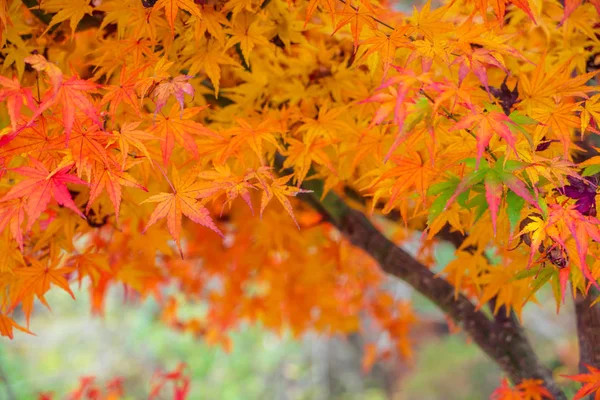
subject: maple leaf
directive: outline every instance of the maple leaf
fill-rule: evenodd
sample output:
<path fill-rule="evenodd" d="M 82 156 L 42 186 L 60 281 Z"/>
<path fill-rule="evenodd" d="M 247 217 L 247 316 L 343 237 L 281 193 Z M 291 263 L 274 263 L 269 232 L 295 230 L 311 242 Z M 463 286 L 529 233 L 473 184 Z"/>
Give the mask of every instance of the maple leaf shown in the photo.
<path fill-rule="evenodd" d="M 3 87 L 0 91 L 0 102 L 6 102 L 6 105 L 10 119 L 13 131 L 17 129 L 17 123 L 19 120 L 21 113 L 21 107 L 25 101 L 27 105 L 32 111 L 36 107 L 31 90 L 32 89 L 21 87 L 19 80 L 15 77 L 11 80 L 0 75 L 0 85 Z"/>
<path fill-rule="evenodd" d="M 546 399 L 550 400 L 554 398 L 550 392 L 543 386 L 543 381 L 536 379 L 525 379 L 513 388 L 510 387 L 508 380 L 504 378 L 501 383 L 501 386 L 496 389 L 491 395 L 490 400 L 542 400 Z"/>
<path fill-rule="evenodd" d="M 580 111 L 581 127 L 581 133 L 586 132 L 591 121 L 593 122 L 596 128 L 600 128 L 600 94 L 597 94 L 586 100 L 583 104 L 578 106 L 575 110 Z"/>
<path fill-rule="evenodd" d="M 421 34 L 428 40 L 432 41 L 434 37 L 442 33 L 448 32 L 452 30 L 452 25 L 446 22 L 442 22 L 442 18 L 448 10 L 448 5 L 438 8 L 431 12 L 431 0 L 428 0 L 427 2 L 419 12 L 413 4 L 413 14 L 410 20 L 410 24 L 416 32 Z"/>
<path fill-rule="evenodd" d="M 109 112 L 113 119 L 115 118 L 116 112 L 120 104 L 123 103 L 129 105 L 139 115 L 137 97 L 135 90 L 137 82 L 137 77 L 147 68 L 147 64 L 143 66 L 135 69 L 128 74 L 126 66 L 121 69 L 121 71 L 118 85 L 111 85 L 105 88 L 109 91 L 104 94 L 100 104 L 101 105 L 109 104 Z"/>
<path fill-rule="evenodd" d="M 0 199 L 0 231 L 10 230 L 11 235 L 17 242 L 21 250 L 23 250 L 24 244 L 22 225 L 25 219 L 25 214 L 27 207 L 26 201 L 22 198 L 9 201 L 4 201 Z"/>
<path fill-rule="evenodd" d="M 256 20 L 256 15 L 253 15 L 247 12 L 244 12 L 237 15 L 230 31 L 231 36 L 227 42 L 226 47 L 227 49 L 239 43 L 242 54 L 247 65 L 250 65 L 250 52 L 257 46 L 269 47 L 270 43 L 264 36 L 266 28 L 257 21 Z"/>
<path fill-rule="evenodd" d="M 548 72 L 545 71 L 546 62 L 546 58 L 542 58 L 538 63 L 530 78 L 527 74 L 522 74 L 519 79 L 522 101 L 518 107 L 526 109 L 528 115 L 530 110 L 545 107 L 553 107 L 556 103 L 556 97 L 571 96 L 587 97 L 586 93 L 593 91 L 593 87 L 586 85 L 587 81 L 598 73 L 595 71 L 585 74 L 581 74 L 571 77 L 572 65 L 571 59 L 557 65 Z"/>
<path fill-rule="evenodd" d="M 68 165 L 52 172 L 48 171 L 44 165 L 32 157 L 29 162 L 34 166 L 30 167 L 21 167 L 14 169 L 14 171 L 29 178 L 18 183 L 10 189 L 8 193 L 0 200 L 3 202 L 27 196 L 28 230 L 33 225 L 38 218 L 46 209 L 53 197 L 59 204 L 72 210 L 84 219 L 85 217 L 73 201 L 66 184 L 70 183 L 87 185 L 87 183 L 73 175 L 68 174 L 72 170 L 72 165 Z"/>
<path fill-rule="evenodd" d="M 214 196 L 219 196 L 220 192 L 224 191 L 226 195 L 226 203 L 230 206 L 236 198 L 241 197 L 253 213 L 253 208 L 251 200 L 250 189 L 255 189 L 254 185 L 248 181 L 256 176 L 256 172 L 250 172 L 242 176 L 235 176 L 227 164 L 224 166 L 215 165 L 214 170 L 204 171 L 198 175 L 199 178 L 208 181 L 202 184 L 203 189 L 199 191 L 200 197 L 208 199 Z"/>
<path fill-rule="evenodd" d="M 402 142 L 406 137 L 405 121 L 410 114 L 417 114 L 409 112 L 419 108 L 424 103 L 419 104 L 413 99 L 412 92 L 430 89 L 438 91 L 439 87 L 432 81 L 427 73 L 418 75 L 413 71 L 397 67 L 393 67 L 401 74 L 386 80 L 378 89 L 379 92 L 361 101 L 360 103 L 368 103 L 372 102 L 381 103 L 380 107 L 378 108 L 372 121 L 371 126 L 383 123 L 389 114 L 393 112 L 393 121 L 398 127 L 394 140 L 384 159 L 384 163 L 390 158 L 395 150 Z M 387 89 L 387 93 L 381 90 Z M 414 86 L 419 85 L 418 89 Z M 427 105 L 427 101 L 423 102 Z"/>
<path fill-rule="evenodd" d="M 183 363 L 179 363 L 175 370 L 168 372 L 158 374 L 157 382 L 153 383 L 148 400 L 153 400 L 158 397 L 162 389 L 168 382 L 172 382 L 173 388 L 172 400 L 184 400 L 187 398 L 190 388 L 190 377 L 184 374 L 184 373 L 187 368 L 187 364 Z"/>
<path fill-rule="evenodd" d="M 549 207 L 549 215 L 547 220 L 535 215 L 529 215 L 527 224 L 518 235 L 528 234 L 531 241 L 530 245 L 531 249 L 528 264 L 530 267 L 534 255 L 547 237 L 551 238 L 559 250 L 566 251 L 567 244 L 565 243 L 569 236 L 573 238 L 579 263 L 578 267 L 589 282 L 598 288 L 598 285 L 591 272 L 587 264 L 586 258 L 588 253 L 589 243 L 590 238 L 600 243 L 600 231 L 598 227 L 600 223 L 595 217 L 588 216 L 584 216 L 572 206 L 567 205 L 563 206 L 556 204 L 551 204 Z"/>
<path fill-rule="evenodd" d="M 153 71 L 151 75 L 147 77 L 139 79 L 138 80 L 135 85 L 135 88 L 141 92 L 141 100 L 143 103 L 143 100 L 149 91 L 157 84 L 171 77 L 169 71 L 174 64 L 174 62 L 170 62 L 166 57 L 161 57 L 155 65 Z"/>
<path fill-rule="evenodd" d="M 195 31 L 194 33 L 196 41 L 200 42 L 205 36 L 206 31 L 223 46 L 225 45 L 226 38 L 223 26 L 230 27 L 231 25 L 228 19 L 219 11 L 215 10 L 215 6 L 206 4 L 202 8 L 202 16 L 199 18 L 195 18 Z"/>
<path fill-rule="evenodd" d="M 584 178 L 578 179 L 571 176 L 566 176 L 569 184 L 563 188 L 565 195 L 570 198 L 576 200 L 575 209 L 583 215 L 590 216 L 596 216 L 596 192 L 598 184 L 598 177 Z"/>
<path fill-rule="evenodd" d="M 174 96 L 180 107 L 181 114 L 183 113 L 184 105 L 184 94 L 194 96 L 194 88 L 188 81 L 192 76 L 185 75 L 181 75 L 169 80 L 161 83 L 157 85 L 154 91 L 154 96 L 156 103 L 156 108 L 154 114 L 155 116 L 166 104 L 170 96 Z"/>
<path fill-rule="evenodd" d="M 396 50 L 399 48 L 411 48 L 413 47 L 407 35 L 408 31 L 408 27 L 397 27 L 390 35 L 375 30 L 371 31 L 372 36 L 361 43 L 363 45 L 369 45 L 368 50 L 360 58 L 366 58 L 375 53 L 379 53 L 383 66 L 383 75 L 386 76 L 391 64 L 393 64 L 396 54 Z"/>
<path fill-rule="evenodd" d="M 512 260 L 508 265 L 491 266 L 487 269 L 486 274 L 482 274 L 477 282 L 483 287 L 479 300 L 478 308 L 485 306 L 492 298 L 496 298 L 494 313 L 497 314 L 503 305 L 506 312 L 506 317 L 510 315 L 512 309 L 520 319 L 523 307 L 526 301 L 531 296 L 531 292 L 528 280 L 514 280 L 516 274 L 522 267 L 521 260 Z"/>
<path fill-rule="evenodd" d="M 506 10 L 506 3 L 512 4 L 519 8 L 526 13 L 531 20 L 535 23 L 536 20 L 531 10 L 528 0 L 478 0 L 475 1 L 476 7 L 482 17 L 486 18 L 487 14 L 487 8 L 491 5 L 497 18 L 500 23 L 504 23 L 504 21 Z"/>
<path fill-rule="evenodd" d="M 375 170 L 366 176 L 374 175 L 378 177 L 363 189 L 374 188 L 373 199 L 373 207 L 383 195 L 387 200 L 383 213 L 388 213 L 403 200 L 416 194 L 419 196 L 419 204 L 423 204 L 427 199 L 426 194 L 428 186 L 439 173 L 438 166 L 432 166 L 424 155 L 413 151 L 408 151 L 404 154 L 390 157 L 394 167 L 381 171 Z M 405 212 L 402 218 L 406 218 Z"/>
<path fill-rule="evenodd" d="M 583 399 L 587 396 L 595 393 L 597 398 L 600 392 L 600 369 L 594 367 L 590 365 L 585 364 L 585 366 L 589 372 L 576 375 L 568 376 L 564 376 L 567 378 L 581 383 L 584 385 L 578 391 L 573 398 L 573 400 L 579 400 Z"/>
<path fill-rule="evenodd" d="M 49 309 L 51 309 L 45 298 L 45 293 L 50 289 L 51 285 L 58 286 L 70 295 L 73 300 L 75 297 L 69 286 L 69 282 L 64 275 L 72 271 L 72 267 L 61 267 L 61 258 L 53 255 L 47 262 L 42 262 L 36 259 L 29 257 L 25 258 L 29 266 L 16 269 L 14 273 L 18 281 L 18 290 L 13 301 L 13 308 L 20 301 L 32 301 L 34 295 Z M 25 312 L 28 326 L 30 317 L 31 309 L 27 309 Z"/>
<path fill-rule="evenodd" d="M 453 131 L 461 129 L 470 129 L 476 126 L 477 148 L 477 167 L 479 166 L 479 162 L 485 150 L 494 134 L 497 134 L 505 140 L 507 146 L 515 151 L 516 138 L 509 128 L 507 124 L 514 125 L 514 122 L 502 112 L 495 111 L 491 111 L 483 113 L 472 109 L 472 114 L 465 117 L 458 122 L 449 130 Z"/>
<path fill-rule="evenodd" d="M 76 111 L 83 112 L 99 129 L 103 130 L 103 124 L 100 119 L 98 111 L 90 99 L 88 94 L 96 91 L 100 86 L 87 80 L 83 80 L 74 76 L 60 83 L 57 93 L 48 93 L 42 101 L 38 109 L 34 114 L 31 120 L 34 120 L 52 106 L 59 105 L 61 109 L 63 125 L 65 130 L 65 142 L 68 147 L 71 132 L 75 121 L 75 115 Z"/>
<path fill-rule="evenodd" d="M 74 33 L 81 19 L 87 14 L 91 16 L 93 9 L 88 0 L 45 0 L 40 3 L 40 7 L 45 11 L 54 14 L 44 34 L 48 32 L 53 26 L 69 19 L 69 24 L 72 31 Z"/>
<path fill-rule="evenodd" d="M 317 10 L 319 6 L 324 6 L 328 13 L 331 19 L 333 25 L 335 25 L 336 8 L 336 4 L 337 4 L 336 0 L 310 0 L 307 6 L 306 11 L 306 16 L 305 20 L 304 27 L 306 27 L 313 14 Z"/>
<path fill-rule="evenodd" d="M 114 139 L 109 139 L 109 142 L 117 141 L 121 152 L 121 160 L 122 158 L 121 168 L 124 169 L 129 155 L 129 149 L 131 145 L 138 150 L 150 161 L 152 161 L 151 157 L 144 143 L 144 142 L 157 139 L 155 136 L 145 131 L 137 129 L 142 121 L 137 122 L 127 122 L 122 124 L 120 131 L 113 131 Z"/>
<path fill-rule="evenodd" d="M 478 277 L 487 267 L 489 263 L 482 254 L 459 250 L 456 253 L 456 258 L 443 268 L 443 272 L 446 277 L 453 285 L 455 289 L 453 294 L 457 299 L 462 290 L 466 290 L 470 293 L 477 294 L 481 290 Z"/>
<path fill-rule="evenodd" d="M 156 125 L 151 129 L 151 133 L 156 134 L 162 137 L 162 141 L 161 146 L 163 158 L 163 164 L 167 165 L 170 158 L 176 141 L 191 153 L 194 158 L 198 158 L 198 148 L 192 135 L 205 136 L 220 139 L 218 135 L 203 125 L 190 119 L 206 107 L 200 107 L 188 108 L 179 114 L 175 105 L 173 105 L 168 116 L 158 115 Z"/>
<path fill-rule="evenodd" d="M 0 241 L 0 274 L 7 272 L 12 273 L 13 269 L 17 267 L 25 264 L 22 252 L 14 246 L 14 242 L 9 241 L 6 234 L 2 241 Z"/>
<path fill-rule="evenodd" d="M 300 228 L 294 214 L 293 209 L 288 197 L 294 197 L 298 194 L 303 193 L 309 193 L 313 191 L 307 190 L 292 186 L 285 185 L 291 178 L 294 174 L 290 174 L 273 180 L 269 185 L 262 186 L 264 190 L 261 199 L 260 215 L 262 216 L 264 210 L 273 197 L 275 197 L 291 217 L 299 230 Z"/>
<path fill-rule="evenodd" d="M 29 64 L 36 70 L 41 72 L 45 72 L 48 76 L 52 85 L 54 95 L 58 92 L 63 79 L 63 75 L 61 71 L 58 66 L 50 62 L 43 56 L 39 54 L 34 54 L 28 56 L 24 58 L 24 61 Z"/>
<path fill-rule="evenodd" d="M 198 17 L 196 18 L 201 18 L 202 14 L 197 4 L 195 4 L 193 0 L 158 0 L 153 7 L 154 10 L 164 9 L 165 15 L 171 29 L 171 32 L 174 33 L 175 21 L 179 10 L 184 10 L 188 12 L 192 15 Z"/>
<path fill-rule="evenodd" d="M 34 335 L 32 332 L 17 323 L 11 318 L 7 316 L 0 313 L 0 336 L 8 336 L 12 341 L 13 337 L 13 327 L 23 332 Z"/>
<path fill-rule="evenodd" d="M 506 115 L 510 115 L 512 108 L 515 104 L 519 102 L 518 83 L 515 86 L 512 91 L 508 87 L 506 83 L 507 78 L 505 78 L 503 82 L 499 88 L 489 87 L 489 91 L 499 102 L 501 106 L 503 111 Z"/>
<path fill-rule="evenodd" d="M 559 26 L 563 25 L 564 23 L 575 10 L 576 9 L 581 5 L 582 1 L 583 0 L 565 0 L 564 5 L 563 17 L 562 18 L 559 23 Z"/>
<path fill-rule="evenodd" d="M 317 118 L 304 117 L 302 126 L 298 127 L 298 133 L 302 133 L 304 138 L 308 142 L 318 138 L 324 138 L 330 140 L 334 140 L 339 133 L 351 131 L 352 127 L 348 123 L 343 120 L 343 114 L 348 111 L 346 107 L 332 108 L 329 103 L 324 103 L 319 109 Z"/>
<path fill-rule="evenodd" d="M 284 155 L 288 156 L 287 157 L 282 167 L 286 168 L 294 167 L 295 171 L 295 179 L 299 187 L 300 186 L 308 173 L 312 163 L 314 163 L 325 166 L 332 172 L 335 173 L 335 169 L 323 148 L 331 144 L 330 142 L 322 140 L 315 140 L 309 143 L 290 138 L 288 141 L 290 145 L 287 149 Z"/>
<path fill-rule="evenodd" d="M 472 71 L 477 77 L 488 93 L 490 93 L 490 88 L 488 82 L 487 70 L 489 66 L 494 66 L 501 69 L 508 74 L 508 70 L 506 68 L 500 55 L 487 49 L 476 49 L 468 54 L 463 55 L 457 58 L 454 62 L 459 63 L 459 72 L 458 76 L 459 80 L 459 87 L 469 71 Z"/>
<path fill-rule="evenodd" d="M 91 179 L 89 200 L 86 208 L 86 213 L 89 212 L 94 201 L 103 191 L 106 191 L 115 210 L 115 217 L 118 226 L 122 190 L 122 186 L 136 187 L 147 192 L 146 188 L 136 182 L 136 181 L 131 175 L 117 167 L 118 163 L 111 162 L 104 164 L 96 165 Z"/>
<path fill-rule="evenodd" d="M 196 175 L 194 170 L 180 178 L 176 169 L 172 169 L 172 193 L 162 193 L 150 197 L 142 203 L 153 202 L 159 203 L 152 214 L 144 230 L 145 231 L 160 219 L 166 218 L 168 230 L 176 243 L 182 258 L 183 258 L 183 253 L 180 242 L 181 232 L 181 221 L 182 215 L 185 215 L 194 222 L 202 225 L 210 229 L 223 236 L 221 232 L 211 219 L 209 211 L 197 200 L 201 197 L 203 187 L 199 184 L 195 183 Z"/>
<path fill-rule="evenodd" d="M 262 163 L 264 158 L 263 147 L 263 141 L 266 141 L 279 149 L 279 145 L 274 134 L 279 131 L 270 119 L 265 119 L 264 121 L 257 123 L 254 121 L 248 121 L 241 118 L 235 118 L 235 120 L 239 126 L 239 128 L 233 128 L 227 132 L 233 135 L 227 154 L 228 155 L 238 150 L 243 144 L 247 144 Z"/>
<path fill-rule="evenodd" d="M 534 109 L 531 114 L 535 120 L 541 123 L 536 127 L 536 134 L 539 136 L 548 136 L 553 135 L 563 144 L 563 154 L 566 156 L 569 152 L 572 141 L 571 137 L 573 132 L 579 125 L 579 119 L 573 112 L 576 108 L 574 105 L 567 102 L 562 102 L 539 109 Z"/>
<path fill-rule="evenodd" d="M 193 55 L 189 60 L 189 74 L 194 75 L 200 71 L 203 70 L 210 80 L 214 87 L 215 97 L 218 97 L 220 86 L 221 70 L 222 66 L 229 65 L 237 66 L 239 64 L 228 55 L 227 55 L 221 43 L 214 40 L 210 40 L 207 45 L 205 51 L 198 51 L 195 45 Z"/>
<path fill-rule="evenodd" d="M 490 211 L 494 235 L 496 234 L 496 224 L 502 193 L 503 195 L 503 186 L 499 177 L 494 174 L 487 174 L 485 180 L 485 194 L 488 205 Z"/>
<path fill-rule="evenodd" d="M 377 30 L 377 23 L 375 19 L 375 13 L 373 8 L 367 5 L 367 2 L 360 2 L 358 6 L 354 6 L 351 4 L 351 0 L 346 1 L 348 2 L 344 2 L 344 8 L 340 14 L 341 18 L 334 30 L 334 34 L 346 25 L 350 25 L 350 29 L 354 42 L 354 46 L 355 52 L 358 47 L 360 35 L 365 26 L 370 28 L 375 31 Z"/>
<path fill-rule="evenodd" d="M 75 164 L 78 176 L 81 177 L 85 174 L 89 177 L 91 175 L 94 162 L 103 162 L 107 163 L 109 157 L 106 146 L 112 136 L 106 132 L 100 131 L 96 125 L 89 126 L 84 124 L 77 118 L 74 123 L 73 134 L 69 142 L 70 156 L 65 158 L 65 162 L 72 160 Z M 51 143 L 52 147 L 57 148 L 62 148 L 64 141 L 63 137 L 57 135 Z"/>
<path fill-rule="evenodd" d="M 72 264 L 78 273 L 79 286 L 81 287 L 82 280 L 85 276 L 89 277 L 94 285 L 98 284 L 101 278 L 103 272 L 110 272 L 111 270 L 109 263 L 108 256 L 105 254 L 99 253 L 95 253 L 91 251 L 87 251 L 83 254 L 75 255 L 69 259 L 69 264 Z"/>

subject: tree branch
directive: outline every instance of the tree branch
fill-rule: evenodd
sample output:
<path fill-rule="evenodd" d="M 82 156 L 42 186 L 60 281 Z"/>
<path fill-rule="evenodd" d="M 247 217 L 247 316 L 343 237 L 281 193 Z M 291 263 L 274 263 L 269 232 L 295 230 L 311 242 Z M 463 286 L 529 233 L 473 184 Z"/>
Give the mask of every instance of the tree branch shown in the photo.
<path fill-rule="evenodd" d="M 599 294 L 597 290 L 592 287 L 586 297 L 578 293 L 575 304 L 577 328 L 580 356 L 579 368 L 582 373 L 587 373 L 587 368 L 585 368 L 585 364 L 596 367 L 600 367 L 600 304 L 591 305 L 594 296 Z"/>
<path fill-rule="evenodd" d="M 579 369 L 581 373 L 587 373 L 586 364 L 600 369 L 600 304 L 595 304 L 592 308 L 593 297 L 597 297 L 600 292 L 592 286 L 586 296 L 578 293 L 575 302 L 575 307 L 577 326 L 577 332 L 579 348 Z M 588 135 L 584 140 L 576 143 L 583 151 L 574 155 L 573 158 L 574 162 L 580 163 L 590 158 L 599 155 L 596 149 L 599 144 L 596 135 Z"/>
<path fill-rule="evenodd" d="M 332 224 L 355 246 L 362 249 L 378 262 L 383 271 L 406 282 L 434 303 L 460 325 L 479 347 L 501 367 L 513 382 L 519 382 L 525 379 L 540 379 L 557 400 L 566 399 L 565 395 L 553 380 L 550 371 L 540 363 L 520 326 L 512 323 L 510 319 L 503 321 L 491 320 L 482 312 L 477 309 L 471 301 L 462 295 L 455 297 L 455 288 L 443 279 L 435 276 L 429 269 L 383 235 L 368 219 L 362 212 L 350 208 L 342 198 L 330 191 L 322 200 L 323 182 L 319 180 L 306 180 L 302 188 L 314 191 L 300 197 L 323 215 Z M 280 168 L 283 164 L 283 156 L 276 155 L 275 165 Z"/>

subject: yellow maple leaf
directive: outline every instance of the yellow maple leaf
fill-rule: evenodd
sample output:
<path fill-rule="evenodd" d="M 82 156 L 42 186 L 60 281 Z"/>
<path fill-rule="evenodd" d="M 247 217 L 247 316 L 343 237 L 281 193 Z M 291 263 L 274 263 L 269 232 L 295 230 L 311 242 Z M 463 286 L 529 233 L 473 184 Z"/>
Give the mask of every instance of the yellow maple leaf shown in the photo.
<path fill-rule="evenodd" d="M 172 32 L 174 32 L 174 27 L 176 18 L 179 10 L 184 10 L 197 17 L 197 18 L 201 18 L 202 15 L 199 7 L 195 4 L 193 0 L 159 0 L 154 6 L 154 10 L 164 9 L 165 15 L 170 27 Z"/>
<path fill-rule="evenodd" d="M 600 127 L 600 94 L 597 94 L 586 100 L 582 105 L 581 105 L 576 108 L 577 111 L 580 111 L 581 129 L 582 134 L 588 129 L 590 121 L 593 120 L 597 129 Z M 596 133 L 599 132 L 595 129 Z"/>
<path fill-rule="evenodd" d="M 53 26 L 64 21 L 69 20 L 69 24 L 72 31 L 74 32 L 82 18 L 87 14 L 91 15 L 93 10 L 90 4 L 89 0 L 45 0 L 47 1 L 42 1 L 40 7 L 45 11 L 51 13 L 55 13 L 52 18 L 45 32 L 44 33 L 48 32 L 51 28 Z"/>
<path fill-rule="evenodd" d="M 257 21 L 256 15 L 254 15 L 248 12 L 242 12 L 236 16 L 236 17 L 229 32 L 231 36 L 227 42 L 226 48 L 229 48 L 239 43 L 242 54 L 247 65 L 250 65 L 250 61 L 249 56 L 254 47 L 258 45 L 267 47 L 271 46 L 269 42 L 265 37 L 264 34 L 267 29 L 264 22 Z"/>

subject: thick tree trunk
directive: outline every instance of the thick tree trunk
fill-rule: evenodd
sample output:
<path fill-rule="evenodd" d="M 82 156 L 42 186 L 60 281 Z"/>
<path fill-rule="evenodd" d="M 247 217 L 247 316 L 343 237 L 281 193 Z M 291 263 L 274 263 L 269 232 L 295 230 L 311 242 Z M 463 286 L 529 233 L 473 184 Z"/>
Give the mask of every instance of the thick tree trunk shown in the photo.
<path fill-rule="evenodd" d="M 580 360 L 579 367 L 581 372 L 587 372 L 585 365 L 590 365 L 600 369 L 600 304 L 590 305 L 597 296 L 598 292 L 592 288 L 587 296 L 578 295 L 575 301 L 578 339 L 580 352 Z"/>
<path fill-rule="evenodd" d="M 323 198 L 323 182 L 316 180 L 305 181 L 303 187 L 314 192 L 300 197 L 322 214 L 332 224 L 355 246 L 362 249 L 377 261 L 385 272 L 406 282 L 437 305 L 462 327 L 478 346 L 500 366 L 514 383 L 527 379 L 540 379 L 557 400 L 567 399 L 564 394 L 554 381 L 550 371 L 541 364 L 527 339 L 521 326 L 512 319 L 494 320 L 487 317 L 482 311 L 478 310 L 470 300 L 461 295 L 456 298 L 454 287 L 443 279 L 438 277 L 409 254 L 385 237 L 369 220 L 362 212 L 352 209 L 338 196 L 331 192 Z M 275 163 L 280 169 L 283 164 L 283 157 L 277 155 Z"/>

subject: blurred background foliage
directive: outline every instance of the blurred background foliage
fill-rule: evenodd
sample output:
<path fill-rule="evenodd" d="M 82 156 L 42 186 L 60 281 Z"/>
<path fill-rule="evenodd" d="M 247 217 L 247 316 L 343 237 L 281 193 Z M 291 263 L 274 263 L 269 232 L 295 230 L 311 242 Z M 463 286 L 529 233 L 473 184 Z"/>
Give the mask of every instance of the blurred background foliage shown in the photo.
<path fill-rule="evenodd" d="M 410 298 L 420 321 L 413 329 L 414 358 L 410 360 L 386 359 L 378 361 L 368 373 L 362 370 L 362 359 L 366 343 L 386 341 L 369 327 L 369 321 L 363 321 L 361 333 L 347 337 L 328 337 L 310 332 L 299 338 L 267 331 L 259 326 L 246 326 L 230 334 L 233 344 L 229 353 L 189 334 L 175 332 L 161 323 L 158 304 L 152 298 L 141 302 L 124 302 L 124 292 L 114 287 L 108 297 L 105 315 L 101 317 L 89 315 L 90 304 L 86 289 L 75 290 L 76 302 L 60 291 L 52 291 L 47 295 L 53 311 L 38 306 L 31 325 L 38 336 L 18 334 L 14 341 L 0 341 L 0 364 L 1 368 L 0 399 L 8 399 L 9 390 L 15 399 L 35 399 L 39 392 L 52 392 L 60 399 L 77 386 L 80 376 L 95 376 L 99 384 L 121 376 L 129 399 L 143 399 L 148 395 L 153 374 L 158 370 L 172 370 L 181 362 L 187 363 L 191 381 L 190 399 L 248 400 L 261 399 L 331 399 L 348 400 L 411 399 L 452 400 L 487 399 L 502 378 L 499 369 L 461 333 L 451 333 L 443 316 L 427 301 L 399 282 L 390 280 L 389 287 L 398 298 Z M 561 384 L 569 384 L 558 375 L 576 373 L 577 355 L 574 319 L 569 303 L 557 316 L 551 294 L 543 292 L 538 295 L 539 305 L 528 306 L 524 313 L 524 323 L 542 359 L 553 368 Z M 452 248 L 438 248 L 438 269 L 452 258 Z M 203 305 L 195 305 L 183 311 L 189 315 L 204 313 Z M 170 398 L 166 390 L 163 399 Z"/>

